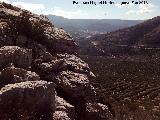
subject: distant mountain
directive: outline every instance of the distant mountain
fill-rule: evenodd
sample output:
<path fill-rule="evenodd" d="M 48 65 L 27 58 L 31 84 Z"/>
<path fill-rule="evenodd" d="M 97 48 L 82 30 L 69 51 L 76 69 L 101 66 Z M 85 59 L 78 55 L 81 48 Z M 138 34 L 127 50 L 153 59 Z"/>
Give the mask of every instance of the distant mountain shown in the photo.
<path fill-rule="evenodd" d="M 142 20 L 128 20 L 110 19 L 77 19 L 69 19 L 58 16 L 50 15 L 47 16 L 52 23 L 54 23 L 55 26 L 60 28 L 61 27 L 72 35 L 77 41 L 82 39 L 83 38 L 89 37 L 96 34 L 103 34 L 105 33 L 114 31 L 120 29 L 132 26 L 137 24 L 143 22 Z"/>
<path fill-rule="evenodd" d="M 144 21 L 144 22 L 134 26 L 118 30 L 106 34 L 98 35 L 93 36 L 89 38 L 87 38 L 80 42 L 81 50 L 81 54 L 104 55 L 109 55 L 126 54 L 141 53 L 141 51 L 145 51 L 149 50 L 155 51 L 159 51 L 160 47 L 160 16 L 159 16 L 152 19 Z"/>

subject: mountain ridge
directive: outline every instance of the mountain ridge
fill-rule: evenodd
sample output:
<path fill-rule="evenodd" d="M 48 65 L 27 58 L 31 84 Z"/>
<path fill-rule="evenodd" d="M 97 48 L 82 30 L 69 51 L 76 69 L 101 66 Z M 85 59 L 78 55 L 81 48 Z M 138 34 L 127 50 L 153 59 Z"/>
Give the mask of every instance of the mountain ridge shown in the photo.
<path fill-rule="evenodd" d="M 51 15 L 47 15 L 47 16 L 51 22 L 55 24 L 56 27 L 61 27 L 68 32 L 76 39 L 82 38 L 82 36 L 85 37 L 92 35 L 98 34 L 101 33 L 105 33 L 117 30 L 118 29 L 124 28 L 127 27 L 132 26 L 134 25 L 142 22 L 142 20 L 129 20 L 111 19 L 72 19 L 64 18 L 60 16 Z"/>
<path fill-rule="evenodd" d="M 91 51 L 92 49 L 89 48 L 93 48 L 95 52 L 96 47 L 101 50 L 95 54 L 102 54 L 107 55 L 107 53 L 112 54 L 117 54 L 121 52 L 129 53 L 129 51 L 134 50 L 134 46 L 136 48 L 155 47 L 159 47 L 160 43 L 159 39 L 160 27 L 160 16 L 156 16 L 158 17 L 153 18 L 131 27 L 121 29 L 111 32 L 101 35 L 96 35 L 85 40 L 87 45 L 85 47 Z M 83 41 L 80 46 L 85 43 Z M 93 44 L 93 43 L 97 43 L 98 44 Z"/>

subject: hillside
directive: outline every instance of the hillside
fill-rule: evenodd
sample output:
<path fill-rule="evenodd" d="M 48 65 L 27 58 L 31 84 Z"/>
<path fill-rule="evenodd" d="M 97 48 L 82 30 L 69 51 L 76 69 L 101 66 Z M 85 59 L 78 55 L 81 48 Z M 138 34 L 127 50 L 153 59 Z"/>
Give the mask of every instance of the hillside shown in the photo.
<path fill-rule="evenodd" d="M 122 54 L 131 54 L 136 52 L 137 53 L 149 50 L 151 50 L 151 49 L 156 51 L 159 49 L 160 43 L 159 38 L 160 40 L 159 32 L 160 34 L 160 18 L 159 16 L 152 19 L 146 21 L 137 25 L 130 27 L 122 29 L 116 31 L 101 35 L 96 35 L 92 37 L 86 39 L 81 42 L 80 45 L 82 48 L 81 52 L 82 54 L 92 54 L 92 50 L 93 51 L 97 51 L 93 53 L 95 55 L 101 54 L 104 55 L 110 55 L 115 54 L 113 55 Z M 86 44 L 84 48 L 83 45 L 85 43 L 86 41 Z M 87 52 L 87 51 L 91 51 L 88 53 Z"/>
<path fill-rule="evenodd" d="M 113 31 L 124 28 L 132 26 L 137 24 L 143 22 L 142 20 L 128 20 L 110 19 L 69 19 L 58 16 L 50 15 L 47 16 L 49 19 L 56 27 L 61 28 L 61 27 L 68 32 L 75 38 L 80 41 L 82 39 L 80 38 L 85 38 L 92 35 L 105 33 Z"/>

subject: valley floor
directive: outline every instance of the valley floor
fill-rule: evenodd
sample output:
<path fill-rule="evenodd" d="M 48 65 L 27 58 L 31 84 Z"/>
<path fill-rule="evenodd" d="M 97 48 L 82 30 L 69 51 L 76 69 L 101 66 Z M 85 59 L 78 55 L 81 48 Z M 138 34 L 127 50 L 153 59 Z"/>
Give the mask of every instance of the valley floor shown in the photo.
<path fill-rule="evenodd" d="M 110 105 L 110 108 L 112 112 L 117 120 L 159 120 L 160 118 L 160 59 L 156 57 L 149 57 L 151 56 L 146 57 L 142 56 L 126 57 L 113 57 L 91 56 L 81 56 L 82 59 L 88 63 L 91 69 L 97 77 L 93 80 L 93 83 L 100 97 L 105 104 Z"/>

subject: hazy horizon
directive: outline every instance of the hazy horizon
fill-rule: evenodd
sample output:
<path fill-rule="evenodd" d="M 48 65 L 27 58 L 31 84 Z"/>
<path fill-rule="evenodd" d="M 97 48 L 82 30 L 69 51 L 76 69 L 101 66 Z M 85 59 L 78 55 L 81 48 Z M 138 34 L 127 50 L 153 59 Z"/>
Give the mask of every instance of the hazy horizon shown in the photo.
<path fill-rule="evenodd" d="M 30 11 L 37 14 L 52 15 L 61 16 L 65 18 L 72 19 L 111 19 L 130 20 L 143 20 L 150 19 L 154 17 L 159 16 L 160 7 L 160 2 L 159 2 L 155 0 L 147 0 L 148 4 L 141 4 L 137 5 L 130 2 L 134 0 L 128 1 L 131 3 L 127 5 L 120 5 L 120 3 L 126 1 L 124 0 L 112 0 L 116 3 L 112 5 L 111 4 L 107 4 L 103 5 L 97 4 L 102 0 L 93 0 L 96 4 L 97 5 L 91 4 L 87 5 L 81 4 L 85 1 L 89 2 L 91 0 L 75 0 L 79 4 L 73 4 L 73 2 L 74 0 L 51 0 L 53 1 L 48 0 L 42 1 L 44 0 L 33 0 L 35 1 L 27 0 L 0 0 L 1 2 L 3 1 L 22 8 Z"/>
<path fill-rule="evenodd" d="M 111 18 L 105 18 L 104 19 L 102 18 L 102 19 L 99 18 L 67 18 L 63 16 L 53 15 L 52 14 L 49 14 L 45 16 L 56 16 L 56 17 L 61 17 L 65 19 L 69 19 L 69 20 L 131 20 L 132 21 L 132 20 L 135 20 L 136 21 L 137 20 L 137 21 L 140 20 L 140 21 L 144 21 L 147 20 L 151 18 L 148 18 L 148 19 L 120 19 L 120 18 L 114 18 L 114 19 Z M 42 15 L 44 15 L 43 13 Z M 156 15 L 155 17 L 157 17 Z M 154 18 L 154 17 L 153 18 Z M 152 19 L 152 18 L 151 19 Z"/>

